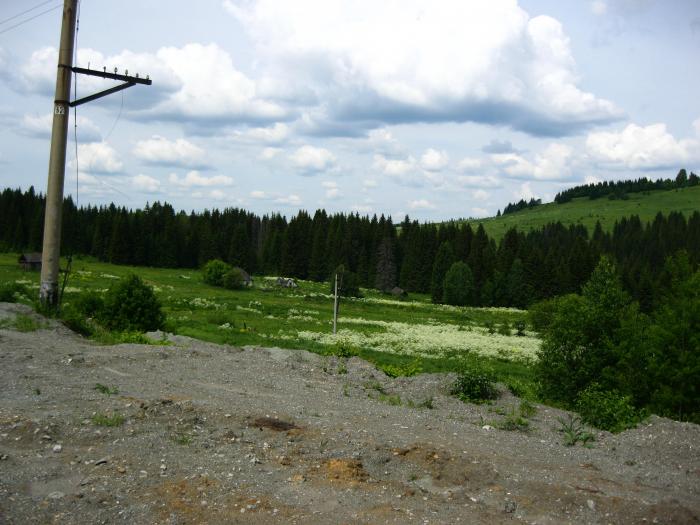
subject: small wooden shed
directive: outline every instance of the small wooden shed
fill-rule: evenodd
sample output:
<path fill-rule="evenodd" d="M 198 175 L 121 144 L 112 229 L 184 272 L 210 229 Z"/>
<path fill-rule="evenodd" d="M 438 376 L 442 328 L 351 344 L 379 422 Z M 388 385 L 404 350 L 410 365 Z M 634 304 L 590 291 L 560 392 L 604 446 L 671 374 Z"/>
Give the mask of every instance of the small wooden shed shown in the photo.
<path fill-rule="evenodd" d="M 20 255 L 18 259 L 19 266 L 26 271 L 37 271 L 41 270 L 42 257 L 42 253 L 26 253 Z"/>

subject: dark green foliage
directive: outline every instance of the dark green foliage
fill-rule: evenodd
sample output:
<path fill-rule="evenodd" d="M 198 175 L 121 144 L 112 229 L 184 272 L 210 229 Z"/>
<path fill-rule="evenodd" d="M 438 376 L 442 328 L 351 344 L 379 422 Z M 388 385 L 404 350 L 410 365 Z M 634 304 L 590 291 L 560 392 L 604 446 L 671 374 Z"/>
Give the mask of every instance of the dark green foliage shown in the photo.
<path fill-rule="evenodd" d="M 560 303 L 562 300 L 566 300 L 564 296 L 540 301 L 530 306 L 528 310 L 528 319 L 534 331 L 542 334 L 552 325 L 555 316 L 561 308 Z"/>
<path fill-rule="evenodd" d="M 568 415 L 566 418 L 561 417 L 557 419 L 560 424 L 558 431 L 564 435 L 564 446 L 574 446 L 580 441 L 584 446 L 588 446 L 589 442 L 594 441 L 595 437 L 592 433 L 588 431 L 582 423 L 579 416 Z"/>
<path fill-rule="evenodd" d="M 446 274 L 443 287 L 443 301 L 449 305 L 463 306 L 473 304 L 474 298 L 474 282 L 472 273 L 468 265 L 463 262 L 459 261 L 452 264 Z"/>
<path fill-rule="evenodd" d="M 334 270 L 332 278 L 330 282 L 330 293 L 335 294 L 335 277 L 337 274 L 338 280 L 338 295 L 346 297 L 361 297 L 359 286 L 359 277 L 353 272 L 347 271 L 343 265 L 340 265 Z"/>
<path fill-rule="evenodd" d="M 232 268 L 223 275 L 222 281 L 222 286 L 227 289 L 231 290 L 235 290 L 242 289 L 244 285 L 244 280 L 240 270 L 237 268 Z"/>
<path fill-rule="evenodd" d="M 29 297 L 29 291 L 27 287 L 21 284 L 16 283 L 12 282 L 8 282 L 0 285 L 0 302 L 16 303 L 20 297 Z"/>
<path fill-rule="evenodd" d="M 395 260 L 393 243 L 390 238 L 385 237 L 379 245 L 377 253 L 376 274 L 375 287 L 382 292 L 388 292 L 396 286 L 397 274 Z"/>
<path fill-rule="evenodd" d="M 213 286 L 223 286 L 224 276 L 231 270 L 231 266 L 219 259 L 215 259 L 207 262 L 202 269 L 203 277 L 204 282 Z"/>
<path fill-rule="evenodd" d="M 443 302 L 443 288 L 446 274 L 451 267 L 455 262 L 455 256 L 450 242 L 443 242 L 439 248 L 432 267 L 431 296 L 433 303 L 439 303 Z"/>
<path fill-rule="evenodd" d="M 165 317 L 162 311 L 160 302 L 155 295 L 152 288 L 144 283 L 136 274 L 130 274 L 114 285 L 106 292 L 104 300 L 104 307 L 99 315 L 99 323 L 111 330 L 126 331 L 135 331 L 142 332 L 160 329 L 163 325 Z"/>
<path fill-rule="evenodd" d="M 82 291 L 77 297 L 75 297 L 71 302 L 72 307 L 81 314 L 86 317 L 96 317 L 104 307 L 104 301 L 101 294 L 92 290 Z"/>
<path fill-rule="evenodd" d="M 450 393 L 465 401 L 476 403 L 481 403 L 498 398 L 499 392 L 495 384 L 496 378 L 494 373 L 483 368 L 471 367 L 464 367 L 459 373 L 457 379 L 453 385 Z"/>
<path fill-rule="evenodd" d="M 643 419 L 643 414 L 634 407 L 630 396 L 624 396 L 616 391 L 605 391 L 598 384 L 593 383 L 578 395 L 575 406 L 583 421 L 597 428 L 615 433 L 634 427 Z"/>

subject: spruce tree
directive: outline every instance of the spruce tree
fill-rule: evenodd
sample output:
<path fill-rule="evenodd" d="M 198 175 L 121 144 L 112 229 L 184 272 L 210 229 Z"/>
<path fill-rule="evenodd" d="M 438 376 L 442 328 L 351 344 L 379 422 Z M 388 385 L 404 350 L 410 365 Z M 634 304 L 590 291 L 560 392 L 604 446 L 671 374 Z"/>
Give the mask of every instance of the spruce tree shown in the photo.
<path fill-rule="evenodd" d="M 440 246 L 436 255 L 432 269 L 431 292 L 431 298 L 433 303 L 439 303 L 443 302 L 443 287 L 446 274 L 452 265 L 456 262 L 454 252 L 450 242 L 445 241 Z"/>
<path fill-rule="evenodd" d="M 377 261 L 375 287 L 379 290 L 386 293 L 393 289 L 396 284 L 396 267 L 394 259 L 394 254 L 393 241 L 388 237 L 384 237 L 380 243 L 377 252 Z"/>

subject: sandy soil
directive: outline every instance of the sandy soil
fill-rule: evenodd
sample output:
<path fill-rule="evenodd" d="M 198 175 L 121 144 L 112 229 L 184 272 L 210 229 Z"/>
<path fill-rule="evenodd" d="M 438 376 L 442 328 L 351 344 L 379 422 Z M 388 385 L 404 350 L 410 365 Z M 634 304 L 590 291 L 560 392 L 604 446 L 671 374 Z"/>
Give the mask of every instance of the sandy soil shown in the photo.
<path fill-rule="evenodd" d="M 299 351 L 221 346 L 171 335 L 165 346 L 126 345 L 98 346 L 47 320 L 45 329 L 28 333 L 0 329 L 0 523 L 127 523 L 131 524 L 240 523 L 592 523 L 696 523 L 700 521 L 700 426 L 654 417 L 638 428 L 616 435 L 598 431 L 592 447 L 564 447 L 557 419 L 567 413 L 539 405 L 527 431 L 509 431 L 496 428 L 519 401 L 506 392 L 495 405 L 468 405 L 447 395 L 453 376 L 429 374 L 392 380 L 361 359 L 339 360 Z M 0 319 L 32 312 L 25 307 L 0 303 Z M 125 418 L 119 426 L 98 426 L 94 420 L 115 415 Z M 108 395 L 95 389 L 97 383 L 119 391 Z"/>

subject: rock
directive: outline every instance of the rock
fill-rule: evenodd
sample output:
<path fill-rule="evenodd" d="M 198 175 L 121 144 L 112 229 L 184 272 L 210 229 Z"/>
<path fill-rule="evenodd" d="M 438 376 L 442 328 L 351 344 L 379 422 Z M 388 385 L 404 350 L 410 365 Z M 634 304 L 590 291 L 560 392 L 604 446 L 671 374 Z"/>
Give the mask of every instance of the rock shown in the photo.
<path fill-rule="evenodd" d="M 56 491 L 49 493 L 48 496 L 49 499 L 53 499 L 55 500 L 63 498 L 66 495 L 62 492 L 58 491 Z"/>
<path fill-rule="evenodd" d="M 595 511 L 596 506 L 594 501 L 590 499 L 587 500 L 587 505 L 590 510 Z"/>
<path fill-rule="evenodd" d="M 57 444 L 52 447 L 52 451 L 55 453 L 60 453 L 62 450 L 62 445 L 58 444 Z"/>
<path fill-rule="evenodd" d="M 118 473 L 122 474 L 126 473 L 126 468 L 122 466 L 120 466 L 116 469 Z"/>
<path fill-rule="evenodd" d="M 486 425 L 482 426 L 482 429 L 485 430 L 489 431 L 494 430 L 494 427 L 490 425 Z"/>

